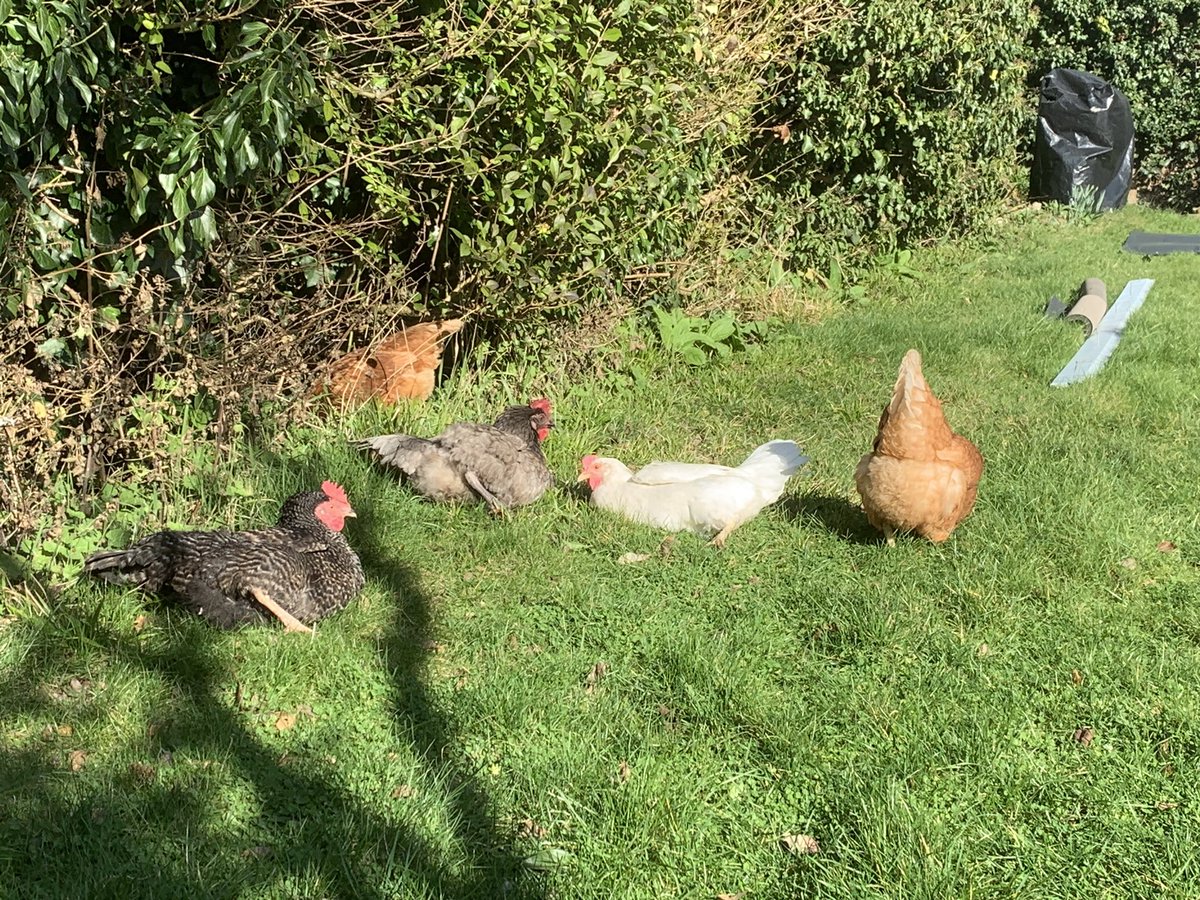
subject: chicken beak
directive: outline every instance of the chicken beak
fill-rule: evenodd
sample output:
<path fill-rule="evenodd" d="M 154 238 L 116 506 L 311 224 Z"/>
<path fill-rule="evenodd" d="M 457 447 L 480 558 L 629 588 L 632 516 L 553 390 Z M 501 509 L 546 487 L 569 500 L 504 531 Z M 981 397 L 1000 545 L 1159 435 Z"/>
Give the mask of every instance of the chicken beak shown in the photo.
<path fill-rule="evenodd" d="M 344 514 L 344 518 L 357 518 L 356 512 L 351 508 L 347 507 L 347 509 Z"/>
<path fill-rule="evenodd" d="M 589 480 L 590 476 L 588 472 L 585 471 L 580 474 L 576 480 L 576 483 L 580 483 L 585 482 Z"/>

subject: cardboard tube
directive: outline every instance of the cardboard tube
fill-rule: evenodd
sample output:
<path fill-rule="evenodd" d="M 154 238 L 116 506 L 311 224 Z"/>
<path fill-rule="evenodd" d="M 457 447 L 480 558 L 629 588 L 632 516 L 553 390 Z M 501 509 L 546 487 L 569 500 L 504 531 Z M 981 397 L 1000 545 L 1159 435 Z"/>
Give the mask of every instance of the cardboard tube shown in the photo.
<path fill-rule="evenodd" d="M 1107 291 L 1105 283 L 1100 278 L 1086 278 L 1078 293 L 1080 297 L 1087 295 L 1094 295 L 1099 297 L 1107 304 Z"/>
<path fill-rule="evenodd" d="M 1094 330 L 1098 327 L 1107 310 L 1106 300 L 1100 295 L 1089 293 L 1080 297 L 1071 308 L 1066 317 L 1067 321 L 1083 324 L 1085 338 L 1091 335 Z"/>

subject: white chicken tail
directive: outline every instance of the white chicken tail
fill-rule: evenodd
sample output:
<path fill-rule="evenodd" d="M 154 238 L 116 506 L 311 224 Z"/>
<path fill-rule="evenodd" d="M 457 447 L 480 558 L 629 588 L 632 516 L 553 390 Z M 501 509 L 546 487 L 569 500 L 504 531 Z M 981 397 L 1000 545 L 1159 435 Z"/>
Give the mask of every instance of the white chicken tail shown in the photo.
<path fill-rule="evenodd" d="M 770 499 L 766 502 L 773 502 L 783 493 L 787 480 L 809 461 L 809 457 L 805 456 L 802 450 L 795 442 L 788 440 L 775 440 L 764 444 L 755 449 L 735 471 L 756 483 L 764 494 Z"/>

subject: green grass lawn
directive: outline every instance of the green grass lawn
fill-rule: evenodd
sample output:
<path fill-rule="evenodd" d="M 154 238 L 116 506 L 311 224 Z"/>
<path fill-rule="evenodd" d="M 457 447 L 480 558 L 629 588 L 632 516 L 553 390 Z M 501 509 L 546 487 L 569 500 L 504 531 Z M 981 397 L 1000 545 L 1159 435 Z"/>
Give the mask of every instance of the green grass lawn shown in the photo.
<path fill-rule="evenodd" d="M 652 362 L 647 383 L 614 375 L 576 382 L 515 372 L 457 376 L 427 405 L 394 413 L 370 410 L 247 452 L 176 500 L 176 512 L 201 524 L 252 527 L 273 518 L 277 499 L 328 476 L 342 481 L 361 516 L 348 530 L 369 574 L 364 595 L 310 638 L 266 627 L 224 634 L 154 601 L 85 583 L 69 590 L 49 616 L 11 616 L 0 629 L 0 893 L 7 897 L 744 898 L 1200 897 L 1200 412 L 1200 256 L 1141 259 L 1118 251 L 1131 228 L 1200 232 L 1200 220 L 1132 209 L 1077 226 L 1041 213 L 1014 217 L 990 244 L 917 253 L 920 282 L 881 274 L 861 301 L 812 323 L 780 325 L 763 346 L 702 369 Z M 987 461 L 976 511 L 942 547 L 904 536 L 887 549 L 859 510 L 852 479 L 907 348 L 918 347 L 952 425 L 978 443 Z M 555 399 L 557 427 L 546 448 L 563 487 L 503 521 L 476 509 L 422 504 L 346 446 L 344 437 L 395 428 L 432 431 L 456 417 L 490 418 L 504 401 L 544 390 Z M 638 465 L 657 457 L 734 462 L 771 437 L 796 438 L 813 458 L 781 502 L 735 533 L 723 552 L 684 534 L 660 552 L 661 534 L 590 508 L 572 484 L 582 454 L 601 451 Z M 1112 300 L 1129 278 L 1157 281 L 1101 375 L 1065 390 L 1047 384 L 1081 343 L 1078 328 L 1041 317 L 1048 295 L 1067 296 L 1089 274 L 1106 279 Z M 785 834 L 814 837 L 820 852 L 797 854 L 780 846 Z M 223 480 L 250 484 L 252 497 L 219 497 Z"/>

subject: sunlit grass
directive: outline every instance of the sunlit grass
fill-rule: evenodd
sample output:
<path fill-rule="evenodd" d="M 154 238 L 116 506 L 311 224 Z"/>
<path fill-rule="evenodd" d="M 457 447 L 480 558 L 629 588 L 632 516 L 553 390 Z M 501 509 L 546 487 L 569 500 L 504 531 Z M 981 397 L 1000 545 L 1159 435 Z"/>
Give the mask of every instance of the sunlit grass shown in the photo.
<path fill-rule="evenodd" d="M 585 382 L 461 374 L 427 405 L 395 414 L 373 410 L 286 435 L 273 450 L 247 448 L 234 473 L 255 489 L 246 528 L 270 518 L 273 500 L 328 476 L 342 481 L 361 515 L 348 532 L 370 574 L 363 597 L 308 638 L 264 628 L 224 634 L 140 596 L 80 584 L 51 612 L 0 629 L 0 750 L 6 811 L 0 822 L 0 878 L 11 896 L 400 897 L 896 897 L 1185 897 L 1197 895 L 1200 620 L 1200 396 L 1195 375 L 1200 329 L 1200 260 L 1182 255 L 1146 261 L 1118 251 L 1129 229 L 1200 231 L 1195 220 L 1131 209 L 1079 227 L 1033 215 L 1003 226 L 992 246 L 916 253 L 921 280 L 874 279 L 863 301 L 816 324 L 780 325 L 763 348 L 702 369 L 653 360 L 644 386 L 617 375 Z M 917 347 L 953 426 L 976 441 L 988 461 L 976 511 L 942 547 L 907 537 L 886 549 L 858 511 L 852 477 L 907 348 Z M 455 418 L 488 418 L 507 401 L 545 391 L 555 399 L 558 425 L 546 449 L 563 488 L 507 518 L 420 503 L 348 446 L 344 438 L 392 427 L 431 432 Z M 581 455 L 599 450 L 638 465 L 658 457 L 734 462 L 771 437 L 796 438 L 813 459 L 782 501 L 736 533 L 722 553 L 685 534 L 664 548 L 661 534 L 590 508 L 571 486 Z M 1081 342 L 1074 326 L 1041 318 L 1045 301 L 1094 274 L 1107 280 L 1111 301 L 1129 278 L 1157 280 L 1102 375 L 1066 390 L 1047 387 Z M 815 837 L 819 853 L 795 856 L 779 846 L 785 833 Z"/>

